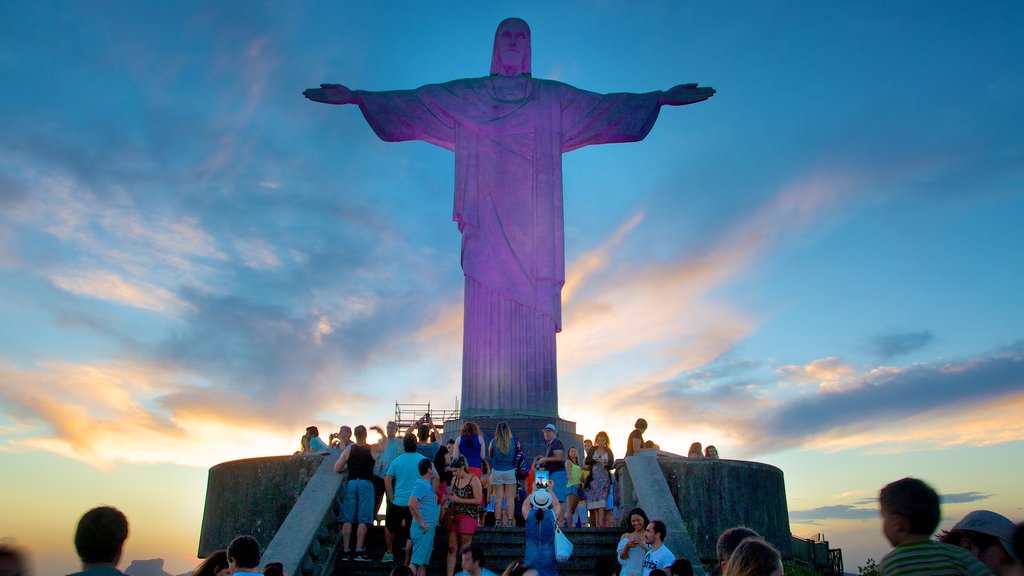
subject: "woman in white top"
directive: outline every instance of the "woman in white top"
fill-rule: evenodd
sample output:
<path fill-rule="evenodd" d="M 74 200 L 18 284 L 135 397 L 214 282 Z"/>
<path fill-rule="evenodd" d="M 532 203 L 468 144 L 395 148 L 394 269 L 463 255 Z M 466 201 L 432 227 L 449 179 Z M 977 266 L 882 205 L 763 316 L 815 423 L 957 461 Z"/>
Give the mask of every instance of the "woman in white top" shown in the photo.
<path fill-rule="evenodd" d="M 629 527 L 633 530 L 623 534 L 617 546 L 617 558 L 621 566 L 620 576 L 640 576 L 643 572 L 643 559 L 650 547 L 645 538 L 645 530 L 649 520 L 644 510 L 638 507 L 631 510 L 628 517 Z"/>

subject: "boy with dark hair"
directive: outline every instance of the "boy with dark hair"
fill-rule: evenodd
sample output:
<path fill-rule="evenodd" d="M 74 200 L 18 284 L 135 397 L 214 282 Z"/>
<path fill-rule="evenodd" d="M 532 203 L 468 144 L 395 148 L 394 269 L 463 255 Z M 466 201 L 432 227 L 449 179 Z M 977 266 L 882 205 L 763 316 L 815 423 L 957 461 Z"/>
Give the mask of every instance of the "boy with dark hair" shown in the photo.
<path fill-rule="evenodd" d="M 486 555 L 483 547 L 478 543 L 471 543 L 461 548 L 462 570 L 456 576 L 497 576 L 494 572 L 485 567 Z"/>
<path fill-rule="evenodd" d="M 227 547 L 227 554 L 230 572 L 234 575 L 243 574 L 250 574 L 261 575 L 258 569 L 260 562 L 261 555 L 259 543 L 254 537 L 247 535 L 243 535 L 235 538 Z"/>
<path fill-rule="evenodd" d="M 972 555 L 963 549 L 931 540 L 931 536 L 940 521 L 940 506 L 938 494 L 927 484 L 917 478 L 904 478 L 886 485 L 880 492 L 879 499 L 882 518 L 882 532 L 894 548 L 882 560 L 878 568 L 883 576 L 922 574 L 933 576 L 991 576 L 991 572 Z"/>
<path fill-rule="evenodd" d="M 128 525 L 126 517 L 116 508 L 105 506 L 92 509 L 85 513 L 78 523 L 74 539 L 76 550 L 82 563 L 82 571 L 70 576 L 84 576 L 104 574 L 123 574 L 115 568 L 121 559 L 124 543 L 128 535 Z"/>
<path fill-rule="evenodd" d="M 685 559 L 680 558 L 675 560 L 671 565 L 667 573 L 673 576 L 694 576 L 694 572 L 693 567 L 690 561 Z"/>

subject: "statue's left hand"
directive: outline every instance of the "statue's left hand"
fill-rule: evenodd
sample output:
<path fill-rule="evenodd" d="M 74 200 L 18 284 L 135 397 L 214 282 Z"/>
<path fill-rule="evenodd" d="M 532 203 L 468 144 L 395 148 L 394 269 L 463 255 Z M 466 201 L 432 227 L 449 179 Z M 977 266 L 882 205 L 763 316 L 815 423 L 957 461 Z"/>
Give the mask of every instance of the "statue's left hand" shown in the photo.
<path fill-rule="evenodd" d="M 716 93 L 715 89 L 708 87 L 702 87 L 695 83 L 676 85 L 668 90 L 663 92 L 660 101 L 661 105 L 677 106 L 691 104 L 701 102 L 710 98 Z"/>

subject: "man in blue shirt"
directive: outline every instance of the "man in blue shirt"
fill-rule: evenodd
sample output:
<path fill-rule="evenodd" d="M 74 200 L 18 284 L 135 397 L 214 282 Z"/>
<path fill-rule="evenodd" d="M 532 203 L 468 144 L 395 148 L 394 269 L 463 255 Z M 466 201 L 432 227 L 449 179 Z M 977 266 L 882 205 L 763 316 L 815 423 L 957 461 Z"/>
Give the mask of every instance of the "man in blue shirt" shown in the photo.
<path fill-rule="evenodd" d="M 413 520 L 411 527 L 412 554 L 410 563 L 414 576 L 426 576 L 426 566 L 429 562 L 432 550 L 439 513 L 439 508 L 432 481 L 436 476 L 433 464 L 430 460 L 424 459 L 418 462 L 419 479 L 414 484 L 409 501 L 410 512 Z"/>
<path fill-rule="evenodd" d="M 409 499 L 414 485 L 420 476 L 418 468 L 419 462 L 425 458 L 416 452 L 417 442 L 416 436 L 408 433 L 403 439 L 403 445 L 404 453 L 395 458 L 390 464 L 385 475 L 385 486 L 388 498 L 391 505 L 388 509 L 385 522 L 388 529 L 393 535 L 393 549 L 396 554 L 401 550 L 406 555 L 400 559 L 403 563 L 408 556 L 411 543 L 408 541 L 412 519 L 409 507 Z"/>

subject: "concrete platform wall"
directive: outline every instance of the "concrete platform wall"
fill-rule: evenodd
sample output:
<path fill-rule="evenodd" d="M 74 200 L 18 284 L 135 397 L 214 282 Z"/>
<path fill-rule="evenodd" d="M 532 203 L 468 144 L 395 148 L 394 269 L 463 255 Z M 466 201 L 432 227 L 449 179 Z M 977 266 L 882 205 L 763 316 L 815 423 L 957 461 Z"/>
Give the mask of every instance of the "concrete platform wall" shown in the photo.
<path fill-rule="evenodd" d="M 780 550 L 785 558 L 791 557 L 788 510 L 783 473 L 779 468 L 762 463 L 733 460 L 713 460 L 658 456 L 658 460 L 697 552 L 703 562 L 712 562 L 716 556 L 715 548 L 718 536 L 729 527 L 744 525 L 754 529 Z M 636 497 L 627 467 L 619 468 L 620 504 L 624 515 L 636 505 Z"/>
<path fill-rule="evenodd" d="M 325 456 L 319 455 L 300 455 L 246 459 L 221 463 L 211 468 L 209 473 L 202 528 L 200 533 L 198 557 L 203 558 L 218 549 L 224 549 L 236 535 L 245 534 L 254 535 L 263 549 L 267 547 Z M 327 457 L 337 459 L 336 453 Z"/>

